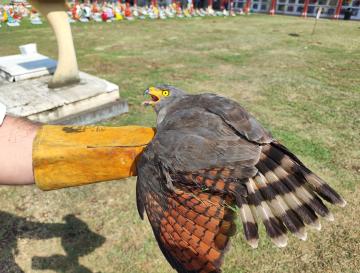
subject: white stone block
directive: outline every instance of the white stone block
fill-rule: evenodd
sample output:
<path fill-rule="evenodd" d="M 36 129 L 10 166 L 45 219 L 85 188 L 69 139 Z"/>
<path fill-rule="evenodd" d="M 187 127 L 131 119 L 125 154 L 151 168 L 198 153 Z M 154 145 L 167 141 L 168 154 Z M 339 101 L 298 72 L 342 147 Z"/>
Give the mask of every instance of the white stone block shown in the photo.
<path fill-rule="evenodd" d="M 30 48 L 26 49 L 25 47 L 24 52 L 29 52 L 29 54 L 23 54 L 0 57 L 0 77 L 10 82 L 14 82 L 32 78 L 34 78 L 54 73 L 57 65 L 56 61 L 45 56 L 37 53 L 30 53 L 31 49 Z"/>
<path fill-rule="evenodd" d="M 92 123 L 115 116 L 128 111 L 128 106 L 126 101 L 120 99 L 120 95 L 118 86 L 105 80 L 99 78 L 86 73 L 80 72 L 81 83 L 56 89 L 49 89 L 47 84 L 52 76 L 47 76 L 15 82 L 10 82 L 0 79 L 0 102 L 7 106 L 7 112 L 16 116 L 26 117 L 32 120 L 47 123 L 86 124 Z"/>

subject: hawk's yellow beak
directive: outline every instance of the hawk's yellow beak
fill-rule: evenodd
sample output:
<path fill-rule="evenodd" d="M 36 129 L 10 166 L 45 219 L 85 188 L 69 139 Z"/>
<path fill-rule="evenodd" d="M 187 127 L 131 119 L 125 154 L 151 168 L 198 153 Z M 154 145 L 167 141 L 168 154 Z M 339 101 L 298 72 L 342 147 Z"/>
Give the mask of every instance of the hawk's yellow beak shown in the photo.
<path fill-rule="evenodd" d="M 149 101 L 145 101 L 144 100 L 143 105 L 147 106 L 152 105 L 150 106 L 155 106 L 155 105 L 160 99 L 168 94 L 168 91 L 166 91 L 159 89 L 155 87 L 149 87 L 146 91 L 145 89 L 144 95 L 149 95 L 151 96 L 151 100 Z"/>

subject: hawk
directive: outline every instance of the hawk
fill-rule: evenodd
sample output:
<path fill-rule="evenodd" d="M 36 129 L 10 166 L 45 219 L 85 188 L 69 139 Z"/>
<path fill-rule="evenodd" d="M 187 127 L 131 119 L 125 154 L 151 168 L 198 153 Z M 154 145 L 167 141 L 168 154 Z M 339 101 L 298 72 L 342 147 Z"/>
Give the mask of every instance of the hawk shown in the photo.
<path fill-rule="evenodd" d="M 142 220 L 145 210 L 160 249 L 173 268 L 179 272 L 221 272 L 224 255 L 229 247 L 229 240 L 236 232 L 235 218 L 239 215 L 242 222 L 245 239 L 251 247 L 256 248 L 259 240 L 258 224 L 262 222 L 271 241 L 280 248 L 287 245 L 287 231 L 305 241 L 307 237 L 306 226 L 320 230 L 319 216 L 331 221 L 335 219 L 322 200 L 344 207 L 347 202 L 323 180 L 306 167 L 295 155 L 273 137 L 257 120 L 235 101 L 213 94 L 188 95 L 183 91 L 168 84 L 147 89 L 145 93 L 151 96 L 152 100 L 143 103 L 153 106 L 157 114 L 157 133 L 138 160 L 137 167 L 138 175 L 136 189 L 137 207 Z"/>

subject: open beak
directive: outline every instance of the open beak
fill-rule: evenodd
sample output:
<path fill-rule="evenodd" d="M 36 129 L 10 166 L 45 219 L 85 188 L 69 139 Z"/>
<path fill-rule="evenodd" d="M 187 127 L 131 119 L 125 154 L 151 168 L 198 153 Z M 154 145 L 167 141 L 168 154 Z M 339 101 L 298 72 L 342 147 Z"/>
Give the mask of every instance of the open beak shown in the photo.
<path fill-rule="evenodd" d="M 161 90 L 154 87 L 150 87 L 144 91 L 144 96 L 150 96 L 151 98 L 151 100 L 147 100 L 142 103 L 145 106 L 155 106 L 156 103 L 160 100 L 162 92 Z"/>

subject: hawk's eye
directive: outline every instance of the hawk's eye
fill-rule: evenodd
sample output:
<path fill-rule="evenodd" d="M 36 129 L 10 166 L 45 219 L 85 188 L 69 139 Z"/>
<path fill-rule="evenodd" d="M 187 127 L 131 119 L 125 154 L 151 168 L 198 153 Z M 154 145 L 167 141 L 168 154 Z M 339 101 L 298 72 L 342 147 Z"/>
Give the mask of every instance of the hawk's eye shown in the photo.
<path fill-rule="evenodd" d="M 167 90 L 163 90 L 162 93 L 163 96 L 169 96 L 170 92 Z"/>

